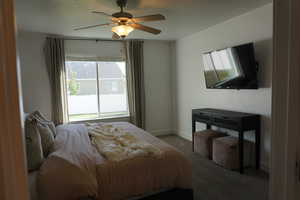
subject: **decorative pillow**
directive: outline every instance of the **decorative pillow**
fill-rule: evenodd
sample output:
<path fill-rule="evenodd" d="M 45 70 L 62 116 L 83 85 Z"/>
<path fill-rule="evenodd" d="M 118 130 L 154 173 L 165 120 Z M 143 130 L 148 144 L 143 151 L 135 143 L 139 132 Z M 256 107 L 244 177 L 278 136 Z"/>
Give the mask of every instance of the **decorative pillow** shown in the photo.
<path fill-rule="evenodd" d="M 56 134 L 56 130 L 55 126 L 53 122 L 46 119 L 39 111 L 36 111 L 32 113 L 32 118 L 37 121 L 37 126 L 39 133 L 41 137 L 41 141 L 43 150 L 44 157 L 46 157 L 52 152 L 52 148 L 54 143 L 54 138 Z"/>
<path fill-rule="evenodd" d="M 50 129 L 51 130 L 54 137 L 56 137 L 56 131 L 55 124 L 51 121 L 46 118 L 40 111 L 37 111 L 33 112 L 33 114 L 37 120 L 38 119 L 40 121 L 42 122 L 40 123 L 46 124 L 47 124 L 47 125 Z"/>
<path fill-rule="evenodd" d="M 25 127 L 26 147 L 27 161 L 28 169 L 29 171 L 38 170 L 41 165 L 44 159 L 42 147 L 41 139 L 38 128 L 37 127 L 36 120 L 34 120 L 29 116 L 28 116 L 25 121 Z"/>
<path fill-rule="evenodd" d="M 41 121 L 36 120 L 37 122 L 37 126 L 41 139 L 42 148 L 44 157 L 46 157 L 52 152 L 52 148 L 54 143 L 54 138 L 53 133 L 47 124 L 43 122 L 39 122 Z"/>

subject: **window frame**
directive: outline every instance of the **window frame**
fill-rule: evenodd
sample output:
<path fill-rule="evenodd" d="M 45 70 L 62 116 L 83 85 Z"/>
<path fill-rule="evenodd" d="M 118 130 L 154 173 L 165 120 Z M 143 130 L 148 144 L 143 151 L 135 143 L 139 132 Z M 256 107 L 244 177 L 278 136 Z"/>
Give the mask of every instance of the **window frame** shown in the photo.
<path fill-rule="evenodd" d="M 121 57 L 74 57 L 68 56 L 65 58 L 65 62 L 85 62 L 83 61 L 90 62 L 95 62 L 96 66 L 96 79 L 97 85 L 96 83 L 96 88 L 97 94 L 96 92 L 97 97 L 98 113 L 98 117 L 94 118 L 88 119 L 70 120 L 69 108 L 67 112 L 68 122 L 73 123 L 83 122 L 96 121 L 108 121 L 116 119 L 119 119 L 127 121 L 130 117 L 129 100 L 128 87 L 128 83 L 127 78 L 128 80 L 127 62 L 125 58 Z M 125 78 L 126 84 L 127 114 L 114 115 L 103 117 L 101 117 L 100 106 L 100 97 L 99 90 L 100 86 L 99 75 L 99 62 L 124 62 L 126 71 Z M 69 107 L 69 98 L 67 98 L 67 106 Z M 67 76 L 65 76 L 66 80 L 66 85 L 67 83 Z M 67 68 L 66 66 L 66 70 L 67 72 Z M 68 88 L 67 91 L 68 93 Z"/>

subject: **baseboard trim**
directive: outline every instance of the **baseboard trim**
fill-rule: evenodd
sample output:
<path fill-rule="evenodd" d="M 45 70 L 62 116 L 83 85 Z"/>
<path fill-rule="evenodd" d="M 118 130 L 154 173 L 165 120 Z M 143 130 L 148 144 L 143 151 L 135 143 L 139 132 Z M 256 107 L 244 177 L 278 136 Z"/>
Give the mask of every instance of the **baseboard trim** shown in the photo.
<path fill-rule="evenodd" d="M 160 129 L 162 130 L 147 130 L 147 132 L 148 132 L 155 136 L 159 136 L 168 135 L 174 134 L 176 133 L 172 130 L 164 129 Z"/>
<path fill-rule="evenodd" d="M 178 136 L 190 141 L 192 141 L 192 134 L 188 134 L 184 132 L 178 131 L 174 131 L 174 133 Z M 261 170 L 267 173 L 271 172 L 270 171 L 269 167 L 266 163 L 262 163 L 261 161 Z"/>
<path fill-rule="evenodd" d="M 187 134 L 184 132 L 177 131 L 176 134 L 177 135 L 180 137 L 181 137 L 187 140 L 192 141 L 192 135 L 191 134 Z"/>

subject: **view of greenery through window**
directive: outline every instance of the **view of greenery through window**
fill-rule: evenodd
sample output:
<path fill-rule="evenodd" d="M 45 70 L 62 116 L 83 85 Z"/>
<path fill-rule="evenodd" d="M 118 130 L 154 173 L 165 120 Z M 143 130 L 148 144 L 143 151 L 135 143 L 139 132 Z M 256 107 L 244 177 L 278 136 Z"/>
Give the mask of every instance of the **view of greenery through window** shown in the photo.
<path fill-rule="evenodd" d="M 108 61 L 95 62 L 79 61 L 67 61 L 66 64 L 67 71 L 68 103 L 69 121 L 75 121 L 102 118 L 124 116 L 128 116 L 127 82 L 126 81 L 126 65 L 124 61 L 120 62 Z"/>

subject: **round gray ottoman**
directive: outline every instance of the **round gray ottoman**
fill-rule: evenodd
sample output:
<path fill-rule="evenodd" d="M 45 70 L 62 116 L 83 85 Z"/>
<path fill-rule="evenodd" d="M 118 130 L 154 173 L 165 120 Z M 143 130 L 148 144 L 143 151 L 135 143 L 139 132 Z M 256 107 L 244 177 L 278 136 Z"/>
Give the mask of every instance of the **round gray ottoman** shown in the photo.
<path fill-rule="evenodd" d="M 226 134 L 221 132 L 209 129 L 201 131 L 199 131 L 194 133 L 194 151 L 198 153 L 202 156 L 209 159 L 212 159 L 213 146 L 212 143 L 215 138 L 227 136 Z"/>
<path fill-rule="evenodd" d="M 239 168 L 239 150 L 238 137 L 228 136 L 226 137 L 218 138 L 213 141 L 213 161 L 217 164 L 222 166 L 225 168 L 233 170 Z M 251 149 L 252 143 L 246 140 L 244 140 L 244 165 L 246 166 L 250 164 L 251 153 Z"/>

